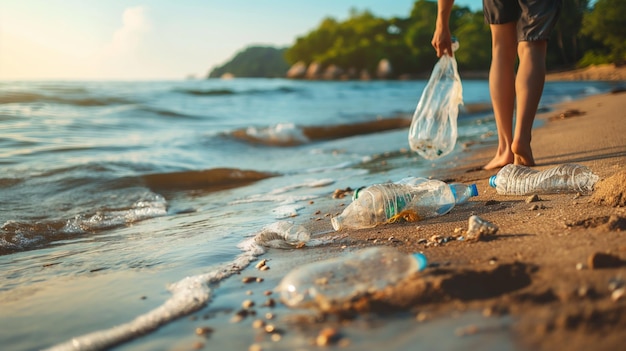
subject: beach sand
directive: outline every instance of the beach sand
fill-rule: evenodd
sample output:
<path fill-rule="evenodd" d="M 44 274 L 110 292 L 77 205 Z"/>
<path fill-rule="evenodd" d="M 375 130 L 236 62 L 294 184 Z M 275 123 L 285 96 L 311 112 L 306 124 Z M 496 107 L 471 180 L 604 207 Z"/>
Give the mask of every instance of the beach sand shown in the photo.
<path fill-rule="evenodd" d="M 339 312 L 339 316 L 400 315 L 407 325 L 419 324 L 422 332 L 442 321 L 458 340 L 447 348 L 445 343 L 421 344 L 441 349 L 464 349 L 464 336 L 473 335 L 484 341 L 499 338 L 494 349 L 549 350 L 612 350 L 622 348 L 626 341 L 626 297 L 623 292 L 626 278 L 626 129 L 626 93 L 615 92 L 560 105 L 536 118 L 545 123 L 534 131 L 532 145 L 539 170 L 565 163 L 586 165 L 601 178 L 592 195 L 570 194 L 539 195 L 539 201 L 527 202 L 528 196 L 503 196 L 488 186 L 488 178 L 496 172 L 479 169 L 494 155 L 494 145 L 469 144 L 465 153 L 455 160 L 456 167 L 444 170 L 433 168 L 431 177 L 443 180 L 477 184 L 480 195 L 442 217 L 411 223 L 395 223 L 368 229 L 340 232 L 336 242 L 323 247 L 294 250 L 281 261 L 269 261 L 267 272 L 250 266 L 242 274 L 242 278 L 253 276 L 264 278 L 260 283 L 244 283 L 238 278 L 225 283 L 209 308 L 192 317 L 197 328 L 216 323 L 215 314 L 231 319 L 230 326 L 214 332 L 206 346 L 230 339 L 236 349 L 289 349 L 298 344 L 293 338 L 305 338 L 304 345 L 328 342 L 352 349 L 368 346 L 368 333 L 341 332 L 349 327 L 333 318 L 324 318 L 313 312 L 293 311 L 280 304 L 278 295 L 270 292 L 285 274 L 300 263 L 331 257 L 344 250 L 375 245 L 390 245 L 406 253 L 423 252 L 429 260 L 429 267 L 398 285 L 349 305 Z M 320 207 L 307 226 L 314 233 L 333 234 L 328 217 L 340 212 L 350 201 L 348 197 L 332 200 L 331 208 L 312 203 L 313 210 Z M 476 215 L 498 226 L 499 232 L 480 241 L 455 240 L 466 232 L 470 215 Z M 179 348 L 203 347 L 206 343 L 190 337 L 178 340 Z M 236 307 L 244 299 L 254 299 L 257 307 L 250 309 Z M 270 330 L 254 329 L 256 319 L 271 325 Z M 473 316 L 459 326 L 459 316 Z M 246 337 L 241 329 L 257 330 Z M 495 319 L 496 327 L 484 323 Z M 265 313 L 272 313 L 273 319 L 265 319 Z M 219 306 L 231 306 L 230 311 Z"/>

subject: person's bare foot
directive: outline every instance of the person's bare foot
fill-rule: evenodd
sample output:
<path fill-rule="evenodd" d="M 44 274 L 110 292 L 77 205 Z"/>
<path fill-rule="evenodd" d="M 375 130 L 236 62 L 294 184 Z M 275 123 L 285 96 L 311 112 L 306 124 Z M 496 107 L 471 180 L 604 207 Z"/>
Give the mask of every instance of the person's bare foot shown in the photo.
<path fill-rule="evenodd" d="M 514 162 L 514 154 L 509 151 L 501 153 L 497 153 L 495 157 L 488 163 L 484 166 L 483 167 L 484 170 L 488 170 L 497 169 Z"/>
<path fill-rule="evenodd" d="M 521 144 L 513 143 L 512 148 L 514 155 L 514 164 L 518 165 L 529 166 L 536 166 L 530 145 L 522 146 Z"/>
<path fill-rule="evenodd" d="M 518 155 L 516 154 L 514 157 L 514 164 L 517 165 L 530 166 L 528 167 L 534 166 L 536 165 L 531 153 L 530 157 Z"/>

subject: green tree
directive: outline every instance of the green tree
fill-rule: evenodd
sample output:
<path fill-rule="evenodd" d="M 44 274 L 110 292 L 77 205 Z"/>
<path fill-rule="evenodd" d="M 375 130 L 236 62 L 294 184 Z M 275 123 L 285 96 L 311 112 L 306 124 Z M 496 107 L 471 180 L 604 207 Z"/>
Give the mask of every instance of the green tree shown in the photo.
<path fill-rule="evenodd" d="M 560 17 L 554 28 L 549 44 L 547 62 L 548 66 L 571 66 L 581 58 L 580 41 L 580 32 L 582 25 L 583 17 L 589 10 L 589 0 L 563 0 Z"/>
<path fill-rule="evenodd" d="M 603 44 L 604 48 L 587 52 L 581 61 L 582 65 L 593 63 L 607 63 L 612 62 L 620 64 L 626 62 L 626 26 L 624 25 L 626 16 L 626 1 L 620 0 L 598 0 L 595 4 L 592 11 L 586 14 L 583 19 L 583 25 L 581 33 Z"/>
<path fill-rule="evenodd" d="M 272 47 L 252 46 L 238 53 L 232 60 L 225 64 L 212 70 L 209 75 L 209 78 L 220 77 L 224 74 L 229 73 L 237 77 L 262 77 L 271 78 L 284 77 L 289 67 L 284 57 L 285 49 L 277 49 Z"/>
<path fill-rule="evenodd" d="M 455 54 L 460 70 L 479 70 L 483 71 L 489 69 L 491 57 L 491 36 L 489 26 L 485 23 L 482 11 L 478 11 L 473 13 L 469 12 L 464 13 L 459 19 L 458 23 L 458 27 L 455 33 L 459 40 L 460 48 Z"/>

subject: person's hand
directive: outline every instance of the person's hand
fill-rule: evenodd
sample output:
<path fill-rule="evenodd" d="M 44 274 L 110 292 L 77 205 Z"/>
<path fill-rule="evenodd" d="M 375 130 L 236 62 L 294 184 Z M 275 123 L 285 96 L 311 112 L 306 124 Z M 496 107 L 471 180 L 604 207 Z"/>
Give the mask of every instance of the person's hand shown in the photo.
<path fill-rule="evenodd" d="M 452 46 L 451 34 L 448 28 L 436 28 L 431 43 L 435 49 L 437 53 L 437 57 L 441 57 L 445 54 L 452 56 L 452 50 L 451 46 Z"/>

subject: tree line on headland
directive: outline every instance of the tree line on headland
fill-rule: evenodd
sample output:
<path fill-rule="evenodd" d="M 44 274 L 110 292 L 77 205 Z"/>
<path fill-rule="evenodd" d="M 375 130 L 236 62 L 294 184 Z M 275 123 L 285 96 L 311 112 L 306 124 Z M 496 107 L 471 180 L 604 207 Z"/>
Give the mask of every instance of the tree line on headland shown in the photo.
<path fill-rule="evenodd" d="M 436 1 L 416 0 L 408 17 L 379 18 L 368 11 L 351 10 L 350 15 L 344 22 L 330 17 L 323 19 L 318 27 L 307 34 L 297 38 L 292 47 L 282 48 L 252 46 L 238 53 L 232 60 L 212 70 L 207 77 L 284 77 L 302 79 L 407 79 L 427 76 L 438 59 L 430 43 L 435 25 L 437 9 Z M 623 64 L 626 60 L 626 0 L 563 0 L 562 13 L 549 41 L 547 59 L 548 68 L 552 70 L 573 68 L 606 63 Z M 469 77 L 472 72 L 483 73 L 488 71 L 491 55 L 491 39 L 488 25 L 484 21 L 482 10 L 472 12 L 469 8 L 455 5 L 450 18 L 450 29 L 460 42 L 460 48 L 455 54 L 459 69 Z"/>

